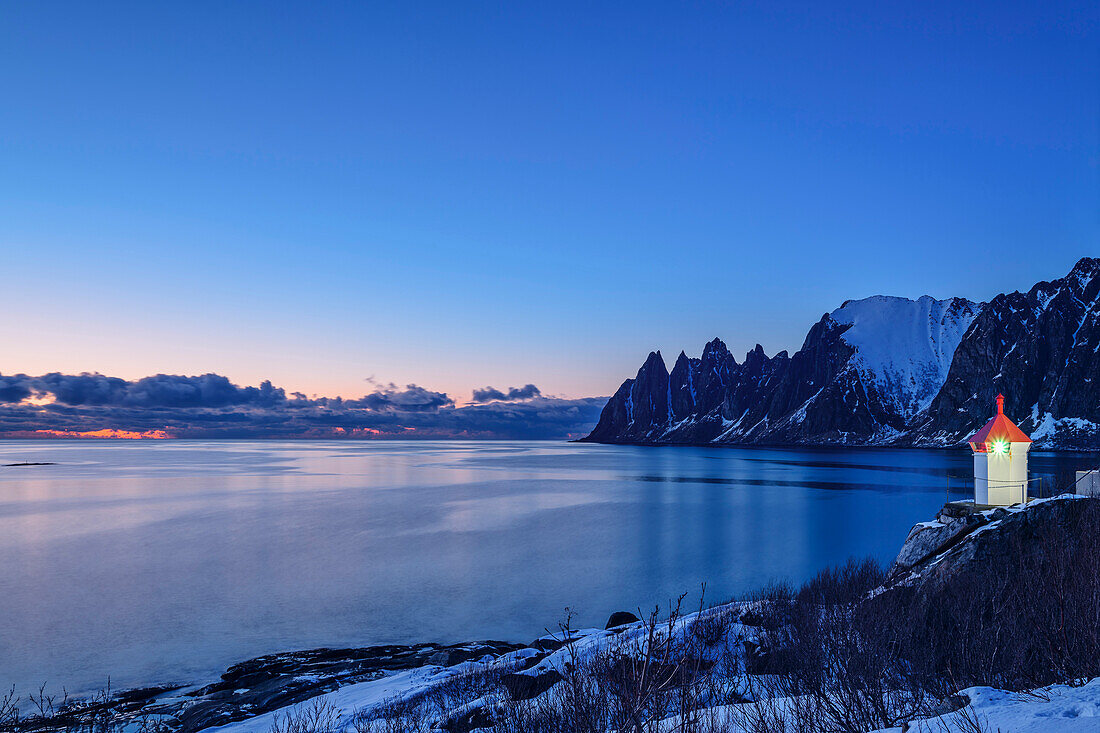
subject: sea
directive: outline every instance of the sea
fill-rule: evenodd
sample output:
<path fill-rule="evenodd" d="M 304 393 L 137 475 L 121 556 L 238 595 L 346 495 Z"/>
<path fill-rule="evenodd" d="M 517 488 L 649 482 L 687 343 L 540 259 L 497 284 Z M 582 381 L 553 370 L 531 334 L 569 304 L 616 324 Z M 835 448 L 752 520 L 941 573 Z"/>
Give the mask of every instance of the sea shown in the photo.
<path fill-rule="evenodd" d="M 230 665 L 256 656 L 295 649 L 491 639 L 527 642 L 552 630 L 570 613 L 578 626 L 602 626 L 613 611 L 649 612 L 684 595 L 687 607 L 745 597 L 770 582 L 800 583 L 828 566 L 868 555 L 888 565 L 914 523 L 931 519 L 946 500 L 972 497 L 971 458 L 967 450 L 648 447 L 545 442 L 231 441 L 0 441 L 0 597 L 0 687 L 26 693 L 45 687 L 74 694 L 158 684 L 194 684 L 214 679 Z M 1043 477 L 1047 493 L 1072 480 L 1073 470 L 1097 465 L 1096 455 L 1036 453 L 1031 458 L 1032 477 Z"/>

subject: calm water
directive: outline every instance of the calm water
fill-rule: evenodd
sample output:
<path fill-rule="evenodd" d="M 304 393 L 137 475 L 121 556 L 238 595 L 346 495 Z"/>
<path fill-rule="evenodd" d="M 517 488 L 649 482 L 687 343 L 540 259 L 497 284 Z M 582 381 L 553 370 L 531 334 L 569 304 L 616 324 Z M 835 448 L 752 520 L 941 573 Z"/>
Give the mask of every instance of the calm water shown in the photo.
<path fill-rule="evenodd" d="M 53 460 L 58 466 L 0 467 L 0 686 L 67 685 L 71 692 L 99 687 L 110 674 L 114 687 L 204 679 L 245 658 L 293 648 L 489 638 L 530 640 L 561 618 L 565 605 L 575 607 L 583 624 L 602 624 L 611 611 L 660 603 L 707 582 L 709 599 L 718 601 L 778 578 L 800 579 L 852 555 L 891 560 L 912 523 L 930 518 L 944 501 L 948 477 L 969 475 L 967 452 L 616 447 L 549 443 L 221 442 L 116 443 L 0 442 L 0 463 Z M 1062 472 L 1093 461 L 1084 456 L 1034 456 L 1033 471 Z"/>

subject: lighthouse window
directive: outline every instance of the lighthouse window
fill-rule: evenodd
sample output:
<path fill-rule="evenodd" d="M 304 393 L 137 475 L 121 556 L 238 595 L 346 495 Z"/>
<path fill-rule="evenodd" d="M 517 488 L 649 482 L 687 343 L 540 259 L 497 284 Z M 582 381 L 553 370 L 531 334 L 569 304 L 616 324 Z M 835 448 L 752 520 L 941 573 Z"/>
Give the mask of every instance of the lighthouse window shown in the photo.
<path fill-rule="evenodd" d="M 1009 444 L 1005 441 L 996 441 L 991 444 L 991 449 L 994 454 L 1003 455 L 1007 454 L 1009 451 Z"/>

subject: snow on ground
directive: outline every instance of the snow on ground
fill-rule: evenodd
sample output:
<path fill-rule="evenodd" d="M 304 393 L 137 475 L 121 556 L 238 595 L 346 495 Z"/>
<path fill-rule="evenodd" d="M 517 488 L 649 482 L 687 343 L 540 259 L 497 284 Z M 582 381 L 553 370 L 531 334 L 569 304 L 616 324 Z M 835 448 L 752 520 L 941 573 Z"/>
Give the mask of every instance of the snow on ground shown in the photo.
<path fill-rule="evenodd" d="M 301 704 L 307 706 L 318 700 L 330 703 L 343 714 L 343 722 L 350 723 L 350 716 L 359 710 L 373 708 L 389 700 L 399 699 L 438 684 L 457 674 L 451 669 L 430 665 L 410 670 L 396 672 L 376 680 L 346 686 Z M 277 716 L 281 716 L 286 711 L 279 710 L 207 730 L 229 733 L 269 733 Z"/>
<path fill-rule="evenodd" d="M 924 295 L 917 300 L 890 296 L 873 296 L 865 299 L 849 301 L 829 315 L 837 323 L 851 327 L 840 337 L 857 351 L 853 365 L 877 387 L 883 398 L 895 402 L 900 414 L 908 417 L 927 407 L 944 383 L 955 352 L 963 336 L 978 313 L 981 304 L 958 298 L 939 300 Z"/>
<path fill-rule="evenodd" d="M 299 704 L 306 708 L 318 700 L 329 703 L 342 713 L 341 724 L 349 729 L 355 713 L 370 710 L 384 703 L 416 697 L 463 674 L 489 671 L 493 669 L 513 669 L 521 660 L 537 654 L 532 648 L 524 648 L 496 658 L 489 657 L 448 667 L 431 665 L 389 674 L 379 679 L 346 686 Z M 640 622 L 610 629 L 573 629 L 569 636 L 573 643 L 554 651 L 532 667 L 519 673 L 535 677 L 552 671 L 565 672 L 565 665 L 575 660 L 579 662 L 612 648 L 641 642 L 648 633 L 645 625 Z M 280 710 L 207 730 L 219 733 L 269 733 L 276 718 L 287 711 Z M 699 612 L 680 617 L 673 625 L 671 631 L 676 637 L 686 634 L 699 617 Z M 728 633 L 750 638 L 756 634 L 754 629 L 731 622 Z M 740 605 L 731 604 L 702 611 L 703 615 L 727 614 L 740 610 Z M 668 623 L 661 623 L 656 631 L 659 639 L 669 631 Z M 567 638 L 563 633 L 549 635 L 541 639 L 561 641 Z"/>
<path fill-rule="evenodd" d="M 986 687 L 975 687 L 961 691 L 971 701 L 962 711 L 935 718 L 913 721 L 909 730 L 942 733 L 968 733 L 966 717 L 981 722 L 984 730 L 1020 733 L 1077 733 L 1083 731 L 1100 731 L 1100 677 L 1080 687 L 1056 685 L 1028 693 L 1013 693 Z M 302 704 L 309 707 L 317 699 L 330 703 L 342 714 L 341 722 L 349 731 L 354 713 L 373 708 L 387 702 L 419 696 L 459 675 L 488 670 L 494 665 L 509 666 L 534 653 L 532 649 L 522 649 L 496 659 L 486 658 L 446 668 L 433 665 L 389 674 L 379 679 L 343 687 Z M 637 623 L 611 630 L 589 629 L 573 631 L 574 648 L 563 647 L 523 673 L 533 675 L 561 669 L 572 658 L 581 659 L 615 645 L 640 640 L 645 633 L 643 624 Z M 277 716 L 284 714 L 284 709 L 209 730 L 218 733 L 269 733 Z M 713 707 L 705 714 L 729 733 L 745 733 L 738 723 L 749 704 Z M 673 634 L 683 634 L 697 618 L 697 613 L 682 617 L 674 626 Z M 678 719 L 671 716 L 660 724 L 660 731 L 676 731 Z M 753 634 L 753 629 L 733 623 L 729 633 Z M 730 613 L 730 607 L 719 607 L 703 613 Z M 479 698 L 465 707 L 485 705 L 487 701 Z M 775 700 L 775 709 L 784 709 L 786 700 Z M 890 728 L 876 733 L 900 733 L 901 728 Z M 560 640 L 563 635 L 551 635 Z"/>
<path fill-rule="evenodd" d="M 1037 690 L 1032 693 L 1013 693 L 986 687 L 974 687 L 962 691 L 972 702 L 961 711 L 938 718 L 920 721 L 910 726 L 910 731 L 935 731 L 941 733 L 965 733 L 973 729 L 967 726 L 965 718 L 977 719 L 986 730 L 1016 733 L 1076 733 L 1086 731 L 1100 731 L 1100 677 L 1080 687 L 1057 685 Z M 880 733 L 900 733 L 901 728 L 892 728 Z"/>
<path fill-rule="evenodd" d="M 1003 733 L 1080 733 L 1086 731 L 1100 731 L 1100 677 L 1080 687 L 1057 685 L 1026 693 L 1014 693 L 987 687 L 974 687 L 961 691 L 971 702 L 959 711 L 938 717 L 910 721 L 910 733 L 973 733 L 972 722 L 979 722 L 984 730 Z M 751 711 L 752 703 L 745 705 L 720 706 L 710 710 L 710 720 L 717 722 L 726 733 L 745 733 L 745 729 L 738 724 Z M 678 716 L 662 721 L 661 733 L 674 733 L 679 723 Z M 778 711 L 786 710 L 788 699 L 777 699 L 772 709 Z M 902 733 L 900 726 L 872 732 L 877 733 Z"/>

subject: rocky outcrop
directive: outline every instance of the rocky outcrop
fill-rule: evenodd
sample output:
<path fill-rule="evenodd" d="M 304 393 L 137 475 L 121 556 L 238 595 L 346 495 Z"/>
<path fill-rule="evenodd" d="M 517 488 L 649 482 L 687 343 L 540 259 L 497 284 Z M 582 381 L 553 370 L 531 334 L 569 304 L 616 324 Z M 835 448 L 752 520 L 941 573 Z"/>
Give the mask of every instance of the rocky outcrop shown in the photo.
<path fill-rule="evenodd" d="M 988 521 L 981 514 L 970 514 L 960 517 L 945 516 L 941 513 L 934 521 L 922 522 L 913 527 L 891 568 L 892 575 L 909 570 L 915 566 L 944 551 L 954 542 Z"/>
<path fill-rule="evenodd" d="M 532 699 L 541 695 L 563 679 L 561 674 L 553 669 L 533 674 L 511 673 L 503 675 L 501 680 L 511 699 L 515 701 Z"/>
<path fill-rule="evenodd" d="M 926 593 L 941 589 L 954 582 L 969 582 L 969 578 L 987 575 L 993 568 L 999 573 L 1017 572 L 1054 544 L 1065 558 L 1094 557 L 1100 548 L 1100 500 L 1072 495 L 1064 495 L 1056 498 L 1036 500 L 1027 504 L 983 510 L 966 509 L 964 504 L 947 505 L 934 521 L 917 524 L 910 533 L 891 569 L 891 585 L 916 586 Z"/>
<path fill-rule="evenodd" d="M 141 713 L 163 716 L 173 721 L 173 727 L 187 733 L 240 720 L 301 702 L 346 685 L 378 678 L 389 672 L 416 668 L 431 664 L 448 667 L 489 655 L 496 656 L 522 648 L 522 645 L 493 641 L 445 646 L 430 643 L 410 646 L 389 645 L 354 649 L 316 649 L 263 656 L 230 667 L 218 682 L 175 696 L 163 696 L 164 689 L 154 690 L 159 699 L 155 703 L 141 706 Z"/>
<path fill-rule="evenodd" d="M 669 373 L 659 351 L 652 352 L 634 379 L 627 379 L 606 405 L 595 429 L 583 440 L 592 442 L 662 444 L 847 444 L 940 446 L 958 444 L 989 418 L 996 393 L 1007 395 L 1006 411 L 1042 447 L 1100 447 L 1100 301 L 1100 259 L 1084 258 L 1062 279 L 1037 284 L 1028 292 L 999 295 L 986 305 L 955 297 L 941 301 L 926 296 L 915 300 L 878 296 L 845 303 L 812 326 L 800 350 L 790 357 L 785 351 L 769 358 L 758 344 L 739 364 L 719 338 L 708 343 L 697 360 L 681 352 Z"/>

